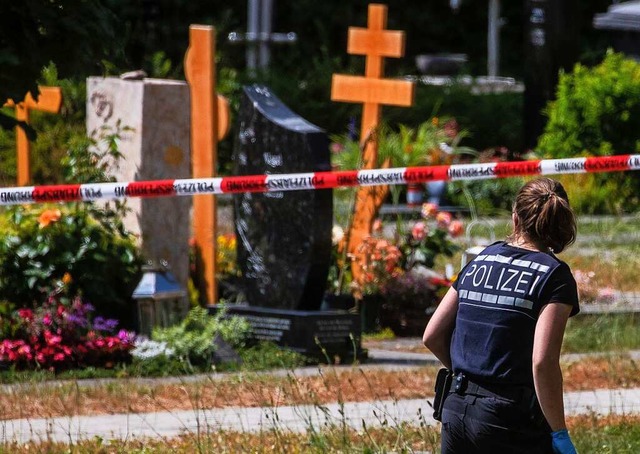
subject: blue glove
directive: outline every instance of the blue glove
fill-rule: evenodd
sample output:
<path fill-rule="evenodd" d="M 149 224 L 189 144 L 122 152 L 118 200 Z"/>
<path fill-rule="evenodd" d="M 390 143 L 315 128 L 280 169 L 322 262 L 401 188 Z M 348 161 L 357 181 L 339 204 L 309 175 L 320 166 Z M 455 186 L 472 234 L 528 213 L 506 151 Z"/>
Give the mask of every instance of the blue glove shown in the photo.
<path fill-rule="evenodd" d="M 553 450 L 555 454 L 577 454 L 575 447 L 572 442 L 567 429 L 563 429 L 551 433 Z"/>

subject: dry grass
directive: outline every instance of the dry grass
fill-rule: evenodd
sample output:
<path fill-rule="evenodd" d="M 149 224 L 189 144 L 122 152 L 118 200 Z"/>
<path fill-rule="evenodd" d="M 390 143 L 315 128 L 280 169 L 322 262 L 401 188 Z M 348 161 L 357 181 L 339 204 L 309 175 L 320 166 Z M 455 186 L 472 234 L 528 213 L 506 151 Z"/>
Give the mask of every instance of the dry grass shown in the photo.
<path fill-rule="evenodd" d="M 79 382 L 54 385 L 31 384 L 13 385 L 0 395 L 1 419 L 29 418 L 80 415 L 113 414 L 206 408 L 273 406 L 310 404 L 316 405 L 334 402 L 360 402 L 378 399 L 399 399 L 431 397 L 436 367 L 424 367 L 401 371 L 388 371 L 355 368 L 341 369 L 322 367 L 315 376 L 296 376 L 292 373 L 281 377 L 264 374 L 236 374 L 222 378 L 213 376 L 198 382 L 142 384 L 133 379 L 121 380 L 112 383 L 81 386 Z M 640 376 L 637 365 L 632 359 L 622 357 L 594 357 L 564 365 L 565 391 L 640 386 Z"/>
<path fill-rule="evenodd" d="M 306 404 L 320 404 L 339 401 L 346 402 L 359 402 L 375 399 L 397 399 L 423 397 L 431 394 L 436 368 L 430 367 L 409 372 L 392 372 L 357 369 L 338 370 L 331 368 L 320 368 L 318 376 L 298 377 L 291 373 L 284 377 L 277 377 L 264 374 L 236 375 L 227 376 L 224 380 L 214 377 L 196 383 L 188 382 L 174 384 L 140 385 L 133 379 L 121 380 L 105 385 L 79 386 L 77 382 L 53 386 L 46 386 L 34 384 L 10 386 L 0 397 L 0 419 L 50 417 L 74 414 L 110 414 L 172 410 L 185 410 L 195 408 L 218 408 L 238 406 L 246 407 Z"/>

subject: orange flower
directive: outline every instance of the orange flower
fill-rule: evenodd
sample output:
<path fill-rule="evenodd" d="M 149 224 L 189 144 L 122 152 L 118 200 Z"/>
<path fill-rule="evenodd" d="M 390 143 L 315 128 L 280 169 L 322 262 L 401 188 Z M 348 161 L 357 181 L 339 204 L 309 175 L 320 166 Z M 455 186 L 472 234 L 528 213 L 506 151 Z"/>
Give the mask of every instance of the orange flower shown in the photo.
<path fill-rule="evenodd" d="M 64 285 L 69 285 L 72 281 L 72 276 L 67 272 L 66 271 L 62 278 L 62 281 Z"/>
<path fill-rule="evenodd" d="M 39 228 L 44 228 L 53 223 L 57 221 L 61 218 L 61 213 L 59 209 L 48 209 L 43 211 L 38 218 Z"/>
<path fill-rule="evenodd" d="M 422 217 L 427 219 L 432 217 L 436 215 L 438 208 L 436 204 L 432 203 L 425 203 L 422 205 L 422 209 L 421 211 Z"/>
<path fill-rule="evenodd" d="M 446 212 L 439 212 L 436 217 L 436 220 L 439 228 L 447 228 L 451 222 L 452 217 L 450 213 Z"/>

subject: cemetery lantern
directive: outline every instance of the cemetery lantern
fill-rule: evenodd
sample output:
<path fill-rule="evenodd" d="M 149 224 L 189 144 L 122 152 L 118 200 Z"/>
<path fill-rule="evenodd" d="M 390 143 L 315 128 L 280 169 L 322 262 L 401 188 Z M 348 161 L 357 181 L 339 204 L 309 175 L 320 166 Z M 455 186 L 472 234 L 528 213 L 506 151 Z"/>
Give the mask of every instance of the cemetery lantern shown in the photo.
<path fill-rule="evenodd" d="M 160 265 L 148 264 L 143 267 L 143 276 L 131 296 L 136 302 L 136 308 L 138 324 L 138 333 L 150 336 L 154 327 L 168 327 L 180 321 L 183 314 L 183 307 L 182 300 L 186 297 L 187 292 L 170 272 L 166 261 L 162 261 Z"/>

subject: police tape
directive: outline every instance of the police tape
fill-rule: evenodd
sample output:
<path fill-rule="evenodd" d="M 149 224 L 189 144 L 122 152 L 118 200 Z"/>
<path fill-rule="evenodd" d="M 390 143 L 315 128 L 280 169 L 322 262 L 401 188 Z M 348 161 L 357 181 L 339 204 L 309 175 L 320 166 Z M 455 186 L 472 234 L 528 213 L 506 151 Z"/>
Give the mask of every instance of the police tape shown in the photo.
<path fill-rule="evenodd" d="M 122 183 L 99 183 L 0 188 L 0 206 L 7 205 L 48 202 L 79 201 L 95 201 L 103 199 L 118 199 L 134 197 L 156 197 L 253 192 L 271 192 L 336 188 L 340 187 L 390 185 L 439 181 L 477 180 L 521 176 L 628 171 L 640 169 L 640 155 L 619 155 L 613 156 L 522 161 L 443 165 L 439 166 L 396 168 L 349 171 L 334 171 L 288 174 L 279 174 L 145 181 Z"/>

